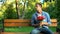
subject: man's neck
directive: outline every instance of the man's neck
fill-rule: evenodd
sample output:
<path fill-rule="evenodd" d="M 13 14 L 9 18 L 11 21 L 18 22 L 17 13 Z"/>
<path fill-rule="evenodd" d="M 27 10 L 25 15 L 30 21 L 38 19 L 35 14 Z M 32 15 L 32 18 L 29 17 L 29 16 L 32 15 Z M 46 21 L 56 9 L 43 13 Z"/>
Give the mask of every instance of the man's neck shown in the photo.
<path fill-rule="evenodd" d="M 38 12 L 38 14 L 42 14 L 42 10 L 41 12 Z"/>

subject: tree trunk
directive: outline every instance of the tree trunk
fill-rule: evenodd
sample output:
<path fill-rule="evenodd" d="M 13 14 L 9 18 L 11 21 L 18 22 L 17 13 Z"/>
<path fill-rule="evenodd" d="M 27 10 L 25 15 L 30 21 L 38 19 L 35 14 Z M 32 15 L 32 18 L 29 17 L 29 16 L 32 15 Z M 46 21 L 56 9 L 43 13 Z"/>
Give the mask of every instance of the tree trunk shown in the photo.
<path fill-rule="evenodd" d="M 25 8 L 26 0 L 25 0 L 23 8 L 22 15 L 22 20 L 25 16 Z"/>
<path fill-rule="evenodd" d="M 17 18 L 20 19 L 20 13 L 19 9 L 18 0 L 16 0 L 16 8 L 17 14 Z"/>

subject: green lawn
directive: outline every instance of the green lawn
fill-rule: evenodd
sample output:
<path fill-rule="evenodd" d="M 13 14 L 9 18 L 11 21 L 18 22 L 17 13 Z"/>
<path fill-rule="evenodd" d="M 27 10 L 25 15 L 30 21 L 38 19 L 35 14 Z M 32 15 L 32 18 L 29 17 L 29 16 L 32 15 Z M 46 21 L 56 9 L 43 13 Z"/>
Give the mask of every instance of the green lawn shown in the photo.
<path fill-rule="evenodd" d="M 32 27 L 19 27 L 21 28 L 17 27 L 5 27 L 4 31 L 5 29 L 5 32 L 31 32 L 31 30 L 35 29 Z M 56 28 L 54 27 L 49 27 L 54 33 L 56 30 Z"/>
<path fill-rule="evenodd" d="M 17 27 L 5 27 L 4 30 L 6 32 L 32 32 L 30 31 L 34 29 L 35 28 L 28 26 L 30 27 L 19 27 L 21 28 Z M 56 28 L 54 27 L 49 27 L 54 33 L 56 30 Z M 0 28 L 2 28 L 2 24 L 0 24 Z"/>

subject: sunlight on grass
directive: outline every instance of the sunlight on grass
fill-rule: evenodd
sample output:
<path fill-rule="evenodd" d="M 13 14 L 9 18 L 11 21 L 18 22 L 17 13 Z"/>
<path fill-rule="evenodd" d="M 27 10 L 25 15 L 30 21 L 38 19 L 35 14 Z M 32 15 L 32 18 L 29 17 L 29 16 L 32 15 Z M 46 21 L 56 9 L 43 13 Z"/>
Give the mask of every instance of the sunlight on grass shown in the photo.
<path fill-rule="evenodd" d="M 30 32 L 35 28 L 31 27 L 20 27 L 22 28 L 16 27 L 6 27 L 5 30 L 5 32 Z M 56 28 L 54 27 L 50 27 L 50 28 L 54 33 L 56 30 Z"/>

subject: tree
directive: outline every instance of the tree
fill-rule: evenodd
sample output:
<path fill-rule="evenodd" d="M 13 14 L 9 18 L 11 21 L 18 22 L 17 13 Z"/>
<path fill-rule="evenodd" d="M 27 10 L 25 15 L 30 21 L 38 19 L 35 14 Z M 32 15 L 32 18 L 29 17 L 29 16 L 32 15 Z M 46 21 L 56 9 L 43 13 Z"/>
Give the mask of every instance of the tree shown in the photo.
<path fill-rule="evenodd" d="M 22 12 L 22 18 L 21 16 L 22 20 L 25 16 L 25 12 L 26 0 L 24 0 L 24 4 Z"/>
<path fill-rule="evenodd" d="M 18 19 L 22 18 L 20 16 L 20 12 L 18 2 L 18 0 L 14 0 L 16 1 L 16 10 L 18 18 Z"/>
<path fill-rule="evenodd" d="M 9 4 L 6 8 L 7 8 L 4 13 L 5 20 L 6 18 L 9 19 L 16 19 L 18 17 L 16 12 L 14 8 L 13 7 L 13 3 Z"/>
<path fill-rule="evenodd" d="M 57 11 L 57 15 L 58 17 L 57 18 L 60 23 L 60 0 L 56 0 L 57 2 L 56 3 Z"/>
<path fill-rule="evenodd" d="M 35 3 L 40 2 L 40 0 L 14 0 L 16 1 L 12 1 L 17 5 L 14 6 L 17 6 L 13 9 L 10 8 L 14 16 L 15 13 L 17 17 L 18 18 L 22 18 L 23 19 L 27 18 L 31 19 L 33 12 L 34 14 L 36 10 L 35 7 Z M 47 2 L 43 2 L 45 3 L 41 5 L 43 5 L 42 9 L 43 7 L 43 10 L 48 12 L 51 16 L 51 18 L 56 18 L 56 15 L 57 12 L 56 11 L 55 1 L 50 2 L 47 0 Z M 8 4 L 6 3 L 5 2 L 3 6 L 2 4 L 2 8 L 4 5 L 5 9 L 3 7 L 2 10 L 3 8 L 2 12 L 3 10 L 6 14 L 7 11 L 8 14 L 9 10 L 8 8 L 5 8 L 9 6 L 11 7 L 12 3 Z M 13 11 L 16 10 L 16 12 Z M 53 15 L 54 15 L 55 15 L 54 17 Z M 16 18 L 15 16 L 14 18 Z M 53 13 L 54 13 L 55 14 L 53 14 Z M 11 16 L 11 18 L 12 18 L 12 17 Z"/>

